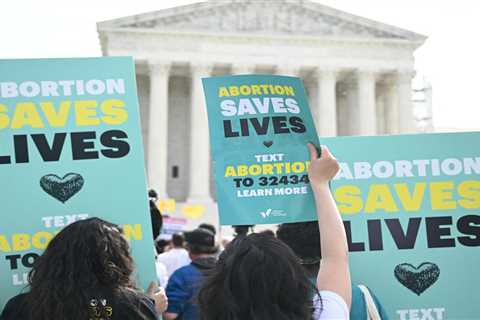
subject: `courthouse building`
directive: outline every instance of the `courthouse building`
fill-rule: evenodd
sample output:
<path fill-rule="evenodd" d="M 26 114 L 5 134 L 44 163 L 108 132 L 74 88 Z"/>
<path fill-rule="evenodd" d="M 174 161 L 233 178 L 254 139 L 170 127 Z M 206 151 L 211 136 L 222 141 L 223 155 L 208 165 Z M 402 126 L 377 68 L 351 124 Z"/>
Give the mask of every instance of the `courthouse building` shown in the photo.
<path fill-rule="evenodd" d="M 215 197 L 212 183 L 207 121 L 201 82 L 202 77 L 213 75 L 258 73 L 272 73 L 302 77 L 310 99 L 310 104 L 319 134 L 324 136 L 393 134 L 416 131 L 412 103 L 412 78 L 414 74 L 414 51 L 426 41 L 426 36 L 357 16 L 306 0 L 213 0 L 204 2 L 97 23 L 103 54 L 107 56 L 132 55 L 135 59 L 144 144 L 150 185 L 159 191 L 160 196 L 173 198 L 180 202 L 208 203 Z"/>

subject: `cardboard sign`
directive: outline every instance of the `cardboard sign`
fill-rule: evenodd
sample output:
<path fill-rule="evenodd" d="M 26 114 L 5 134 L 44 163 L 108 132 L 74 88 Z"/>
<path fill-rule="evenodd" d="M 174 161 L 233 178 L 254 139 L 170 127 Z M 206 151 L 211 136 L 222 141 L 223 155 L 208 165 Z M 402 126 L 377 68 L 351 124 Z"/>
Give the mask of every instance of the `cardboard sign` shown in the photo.
<path fill-rule="evenodd" d="M 480 312 L 476 299 L 480 281 L 476 273 L 480 262 L 480 133 L 457 133 L 366 137 L 339 137 L 321 139 L 341 163 L 341 170 L 332 182 L 331 187 L 344 221 L 349 243 L 352 275 L 354 283 L 368 285 L 381 300 L 392 319 L 408 320 L 413 319 L 477 319 Z"/>
<path fill-rule="evenodd" d="M 311 220 L 315 217 L 314 202 L 308 179 L 309 154 L 306 145 L 311 142 L 318 146 L 319 142 L 301 80 L 293 77 L 265 75 L 243 75 L 236 76 L 205 78 L 203 82 L 207 105 L 211 145 L 211 151 L 213 155 L 217 198 L 221 225 L 261 224 Z"/>
<path fill-rule="evenodd" d="M 132 58 L 117 58 L 17 60 L 0 60 L 0 276 L 0 309 L 13 296 L 23 290 L 27 283 L 27 274 L 36 258 L 45 248 L 54 235 L 69 223 L 90 217 L 98 217 L 124 226 L 125 235 L 130 241 L 138 274 L 141 278 L 138 284 L 146 287 L 149 281 L 156 279 L 154 265 L 154 250 L 146 188 L 146 184 L 134 68 Z"/>
<path fill-rule="evenodd" d="M 185 228 L 187 224 L 187 219 L 182 218 L 178 218 L 166 216 L 163 216 L 163 224 L 162 228 L 161 233 L 159 236 L 160 239 L 169 241 L 171 240 L 173 235 L 175 234 L 184 232 Z"/>

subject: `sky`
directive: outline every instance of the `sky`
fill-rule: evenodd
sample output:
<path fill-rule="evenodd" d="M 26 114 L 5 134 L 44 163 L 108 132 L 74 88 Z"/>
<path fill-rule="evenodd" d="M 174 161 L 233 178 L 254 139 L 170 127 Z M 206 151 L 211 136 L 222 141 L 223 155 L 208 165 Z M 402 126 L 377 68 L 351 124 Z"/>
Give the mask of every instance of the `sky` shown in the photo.
<path fill-rule="evenodd" d="M 480 106 L 478 102 L 476 83 L 480 75 L 480 47 L 478 43 L 480 27 L 480 1 L 468 0 L 447 1 L 443 0 L 323 0 L 317 2 L 358 15 L 423 34 L 429 37 L 425 44 L 415 52 L 417 77 L 426 78 L 433 86 L 433 113 L 435 126 L 440 129 L 480 130 Z M 99 0 L 68 1 L 62 0 L 20 0 L 12 1 L 4 0 L 0 8 L 0 58 L 88 57 L 101 55 L 98 37 L 96 30 L 96 22 L 182 5 L 198 2 L 185 0 L 137 0 L 133 1 Z"/>

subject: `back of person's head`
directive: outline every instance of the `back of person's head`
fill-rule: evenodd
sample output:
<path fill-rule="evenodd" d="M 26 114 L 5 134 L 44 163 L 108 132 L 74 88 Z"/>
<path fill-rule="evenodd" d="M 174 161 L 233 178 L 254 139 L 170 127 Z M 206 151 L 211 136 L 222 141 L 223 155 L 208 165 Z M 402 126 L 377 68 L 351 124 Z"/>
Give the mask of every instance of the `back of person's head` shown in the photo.
<path fill-rule="evenodd" d="M 182 248 L 184 246 L 184 242 L 185 240 L 183 235 L 178 233 L 176 233 L 172 235 L 172 243 L 174 248 Z"/>
<path fill-rule="evenodd" d="M 317 221 L 313 221 L 311 222 L 289 223 L 279 225 L 277 232 L 277 238 L 282 241 L 290 247 L 300 260 L 300 263 L 307 269 L 309 274 L 312 277 L 317 275 L 321 258 L 319 226 Z"/>
<path fill-rule="evenodd" d="M 274 237 L 275 237 L 275 233 L 271 230 L 270 229 L 266 229 L 259 232 L 261 234 L 268 235 Z"/>
<path fill-rule="evenodd" d="M 252 230 L 254 226 L 255 225 L 235 225 L 233 226 L 232 226 L 237 237 L 238 236 L 246 236 L 251 228 Z"/>
<path fill-rule="evenodd" d="M 198 228 L 189 232 L 185 232 L 184 235 L 187 246 L 186 246 L 190 254 L 197 255 L 204 255 L 213 254 L 218 251 L 218 247 L 215 243 L 215 234 L 208 229 Z"/>
<path fill-rule="evenodd" d="M 163 239 L 160 239 L 155 242 L 155 247 L 158 254 L 164 253 L 169 247 L 170 246 L 170 242 L 167 240 Z"/>
<path fill-rule="evenodd" d="M 208 278 L 199 292 L 198 299 L 200 311 L 200 320 L 241 320 L 245 319 L 260 320 L 270 319 L 281 320 L 302 320 L 311 319 L 312 313 L 312 306 L 311 295 L 313 287 L 298 260 L 290 248 L 280 241 L 270 235 L 254 233 L 231 245 L 223 252 L 213 274 Z"/>
<path fill-rule="evenodd" d="M 209 230 L 215 235 L 216 235 L 216 230 L 215 226 L 211 225 L 213 224 L 205 223 L 203 223 L 199 225 L 198 228 L 201 228 Z"/>
<path fill-rule="evenodd" d="M 149 198 L 154 200 L 154 201 L 158 200 L 158 194 L 154 189 L 150 189 L 148 192 L 148 194 Z"/>
<path fill-rule="evenodd" d="M 29 275 L 30 292 L 27 296 L 27 305 L 33 320 L 62 319 L 89 319 L 89 302 L 99 293 L 109 293 L 118 300 L 128 303 L 135 292 L 136 287 L 131 277 L 134 270 L 134 266 L 127 240 L 123 237 L 121 227 L 97 218 L 90 218 L 85 220 L 78 221 L 67 226 L 52 239 L 43 254 L 37 258 Z"/>

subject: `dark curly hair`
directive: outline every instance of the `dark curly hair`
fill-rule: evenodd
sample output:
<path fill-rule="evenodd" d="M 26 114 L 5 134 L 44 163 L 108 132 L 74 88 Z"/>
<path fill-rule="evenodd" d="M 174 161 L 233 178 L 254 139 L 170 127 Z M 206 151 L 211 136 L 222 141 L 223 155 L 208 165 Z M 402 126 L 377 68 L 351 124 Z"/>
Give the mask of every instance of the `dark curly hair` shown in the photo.
<path fill-rule="evenodd" d="M 84 320 L 89 319 L 89 304 L 92 298 L 106 294 L 131 309 L 132 319 L 147 319 L 138 308 L 139 295 L 135 284 L 131 277 L 134 270 L 134 266 L 128 243 L 122 235 L 122 229 L 116 225 L 97 218 L 90 218 L 70 224 L 53 238 L 43 254 L 37 258 L 32 269 L 29 274 L 29 285 L 30 289 L 25 302 L 30 314 L 30 318 L 34 320 Z"/>
<path fill-rule="evenodd" d="M 270 235 L 254 233 L 228 246 L 221 256 L 213 273 L 209 276 L 198 294 L 198 301 L 201 320 L 263 320 L 267 319 L 284 320 L 306 320 L 312 318 L 312 295 L 313 287 L 301 265 L 291 249 L 283 243 Z"/>
<path fill-rule="evenodd" d="M 310 222 L 304 222 L 283 224 L 279 225 L 276 234 L 278 239 L 282 241 L 291 248 L 300 260 L 301 264 L 305 267 L 310 277 L 316 277 L 319 269 L 321 257 L 320 240 L 320 235 L 318 221 L 314 221 Z"/>

